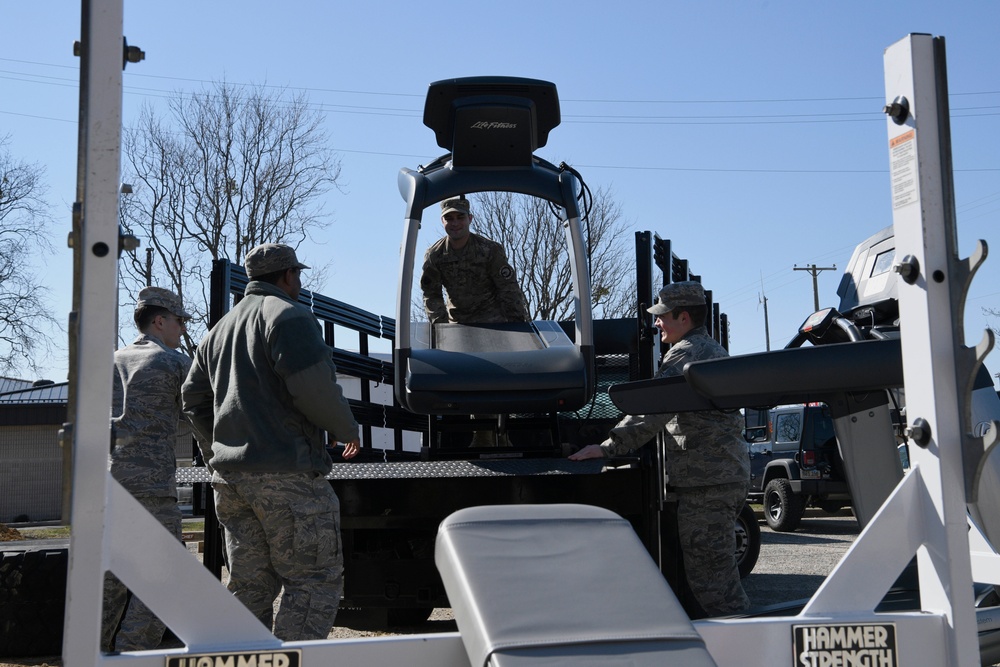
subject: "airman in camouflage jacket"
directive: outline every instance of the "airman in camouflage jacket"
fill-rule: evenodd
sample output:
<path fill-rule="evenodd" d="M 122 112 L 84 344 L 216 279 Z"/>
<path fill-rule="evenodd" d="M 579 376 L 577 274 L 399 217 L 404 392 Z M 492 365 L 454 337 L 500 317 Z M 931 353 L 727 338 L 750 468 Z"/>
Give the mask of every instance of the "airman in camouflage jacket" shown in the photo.
<path fill-rule="evenodd" d="M 190 431 L 181 414 L 181 389 L 191 364 L 191 358 L 168 347 L 153 335 L 141 334 L 132 344 L 116 352 L 113 391 L 113 423 L 117 438 L 111 453 L 110 469 L 113 477 L 136 497 L 177 497 L 175 477 L 176 468 L 175 449 L 180 429 Z"/>
<path fill-rule="evenodd" d="M 693 487 L 749 481 L 749 460 L 746 446 L 740 437 L 742 422 L 738 412 L 704 411 L 645 415 L 628 415 L 610 430 L 609 437 L 601 445 L 607 455 L 622 455 L 645 444 L 665 429 L 666 467 L 670 484 L 675 487 Z M 668 377 L 681 375 L 685 366 L 690 362 L 729 356 L 726 350 L 709 336 L 705 327 L 701 326 L 691 330 L 664 355 L 656 377 Z"/>
<path fill-rule="evenodd" d="M 466 244 L 460 249 L 453 248 L 447 235 L 429 248 L 425 255 L 420 283 L 427 315 L 431 323 L 482 323 L 528 321 L 526 300 L 501 244 L 476 234 L 470 233 Z M 442 286 L 447 292 L 447 306 L 442 294 Z"/>
<path fill-rule="evenodd" d="M 142 333 L 133 343 L 115 353 L 112 402 L 112 427 L 114 435 L 109 466 L 112 477 L 132 494 L 157 521 L 177 539 L 181 540 L 182 516 L 177 503 L 175 447 L 182 433 L 191 433 L 186 423 L 181 421 L 181 388 L 191 364 L 189 357 L 177 351 L 189 316 L 177 295 L 161 287 L 146 287 L 139 292 L 134 318 Z M 136 595 L 129 598 L 126 586 L 110 572 L 105 572 L 101 640 L 102 650 L 130 651 L 152 649 L 159 645 L 165 631 L 165 625 Z"/>

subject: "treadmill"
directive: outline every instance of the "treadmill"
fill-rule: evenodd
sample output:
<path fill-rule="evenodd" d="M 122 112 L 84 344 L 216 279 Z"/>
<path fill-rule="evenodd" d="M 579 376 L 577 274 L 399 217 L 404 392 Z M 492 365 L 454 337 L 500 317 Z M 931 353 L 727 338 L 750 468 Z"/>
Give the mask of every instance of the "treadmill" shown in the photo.
<path fill-rule="evenodd" d="M 546 144 L 549 131 L 561 122 L 556 85 L 546 81 L 513 77 L 467 77 L 430 83 L 424 110 L 424 124 L 434 130 L 438 145 L 450 151 L 427 166 L 400 169 L 398 186 L 406 205 L 400 263 L 394 348 L 395 392 L 399 404 L 414 413 L 429 415 L 471 415 L 525 413 L 549 413 L 579 409 L 589 401 L 595 390 L 593 330 L 590 283 L 578 196 L 581 184 L 573 170 L 563 165 L 557 167 L 532 153 Z M 421 320 L 410 311 L 418 235 L 424 208 L 449 198 L 482 191 L 499 191 L 526 194 L 549 201 L 559 212 L 569 250 L 575 310 L 571 338 L 558 322 L 544 321 L 491 324 L 434 324 Z"/>

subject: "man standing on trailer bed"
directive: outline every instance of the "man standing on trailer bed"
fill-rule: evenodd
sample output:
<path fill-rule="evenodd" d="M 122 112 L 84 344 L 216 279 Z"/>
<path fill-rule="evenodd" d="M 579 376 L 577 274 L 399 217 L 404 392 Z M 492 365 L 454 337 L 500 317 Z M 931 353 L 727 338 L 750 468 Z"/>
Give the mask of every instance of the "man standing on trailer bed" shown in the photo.
<path fill-rule="evenodd" d="M 115 436 L 110 455 L 110 471 L 115 480 L 127 490 L 169 531 L 180 541 L 182 531 L 182 515 L 177 503 L 175 448 L 181 427 L 186 425 L 181 416 L 181 389 L 192 360 L 178 351 L 189 314 L 185 311 L 180 297 L 165 288 L 147 287 L 139 292 L 133 318 L 141 334 L 133 343 L 115 352 L 112 403 L 112 424 Z M 108 571 L 105 575 L 101 646 L 104 651 L 149 650 L 159 646 L 165 630 L 165 624 L 135 596 L 128 600 L 126 586 Z"/>
<path fill-rule="evenodd" d="M 738 412 L 700 411 L 626 416 L 610 431 L 608 439 L 601 444 L 588 445 L 568 458 L 575 460 L 621 455 L 644 445 L 663 431 L 665 436 L 665 466 L 669 483 L 676 493 L 678 529 L 686 580 L 704 614 L 716 616 L 740 613 L 750 606 L 742 586 L 737 565 L 734 525 L 747 497 L 750 471 L 748 451 L 741 435 L 742 421 Z M 707 308 L 704 290 L 698 282 L 688 281 L 666 285 L 660 290 L 657 303 L 648 309 L 661 333 L 661 341 L 671 344 L 655 377 L 679 376 L 690 362 L 729 356 L 726 350 L 708 335 L 705 325 Z"/>
<path fill-rule="evenodd" d="M 503 248 L 499 243 L 468 231 L 473 217 L 469 201 L 463 196 L 442 201 L 441 206 L 441 217 L 446 236 L 436 242 L 426 251 L 420 281 L 425 310 L 432 325 L 442 323 L 474 324 L 479 323 L 527 322 L 529 318 L 526 299 Z M 474 431 L 470 447 L 490 447 L 499 444 L 490 431 Z M 442 290 L 448 292 L 446 303 Z M 472 415 L 485 419 L 488 415 Z M 502 444 L 510 444 L 504 436 Z"/>
<path fill-rule="evenodd" d="M 336 378 L 336 369 L 313 313 L 296 302 L 301 289 L 300 271 L 309 267 L 299 262 L 292 247 L 268 243 L 252 249 L 243 262 L 250 280 L 243 299 L 213 327 L 199 346 L 183 391 L 183 406 L 197 432 L 207 466 L 211 469 L 217 516 L 225 529 L 230 591 L 283 641 L 325 639 L 334 625 L 343 589 L 343 552 L 341 546 L 339 500 L 325 476 L 333 465 L 324 443 L 324 430 L 345 445 L 343 457 L 350 460 L 359 452 L 359 429 Z M 272 618 L 273 601 L 283 587 L 279 612 Z"/>

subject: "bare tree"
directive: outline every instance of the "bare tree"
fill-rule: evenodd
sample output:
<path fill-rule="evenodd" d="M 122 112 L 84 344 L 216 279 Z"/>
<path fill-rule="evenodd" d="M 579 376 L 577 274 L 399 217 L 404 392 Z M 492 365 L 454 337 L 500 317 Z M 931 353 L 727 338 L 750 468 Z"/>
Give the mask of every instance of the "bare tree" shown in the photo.
<path fill-rule="evenodd" d="M 984 316 L 988 317 L 995 317 L 1000 318 L 1000 309 L 996 309 L 992 308 L 982 307 L 982 311 Z M 990 327 L 994 332 L 998 340 L 1000 340 L 1000 327 L 992 326 Z"/>
<path fill-rule="evenodd" d="M 46 188 L 43 181 L 44 170 L 40 166 L 15 159 L 6 148 L 9 137 L 0 138 L 0 287 L 0 374 L 24 369 L 38 371 L 36 359 L 48 352 L 52 342 L 47 331 L 55 322 L 46 305 L 46 288 L 40 285 L 32 271 L 30 260 L 33 255 L 52 250 L 45 230 L 50 220 L 45 199 Z"/>
<path fill-rule="evenodd" d="M 547 202 L 534 197 L 506 192 L 485 192 L 473 196 L 473 230 L 502 244 L 519 277 L 533 319 L 560 320 L 572 318 L 574 312 L 570 266 L 563 226 Z M 632 262 L 620 204 L 614 200 L 609 190 L 601 188 L 594 193 L 592 206 L 584 223 L 584 236 L 587 244 L 593 306 L 595 317 L 620 317 L 632 314 L 635 288 Z"/>
<path fill-rule="evenodd" d="M 123 263 L 123 287 L 131 300 L 144 284 L 164 286 L 180 295 L 193 318 L 184 345 L 191 351 L 207 325 L 211 261 L 224 258 L 240 263 L 247 252 L 262 242 L 281 242 L 297 247 L 323 219 L 321 196 L 337 185 L 341 164 L 328 147 L 321 116 L 301 94 L 291 98 L 257 87 L 235 87 L 223 82 L 206 91 L 189 95 L 179 94 L 169 102 L 169 115 L 161 118 L 148 106 L 143 109 L 136 125 L 123 133 L 126 180 L 132 187 L 132 195 L 123 195 L 122 218 L 124 229 L 138 237 L 146 251 L 138 250 Z"/>

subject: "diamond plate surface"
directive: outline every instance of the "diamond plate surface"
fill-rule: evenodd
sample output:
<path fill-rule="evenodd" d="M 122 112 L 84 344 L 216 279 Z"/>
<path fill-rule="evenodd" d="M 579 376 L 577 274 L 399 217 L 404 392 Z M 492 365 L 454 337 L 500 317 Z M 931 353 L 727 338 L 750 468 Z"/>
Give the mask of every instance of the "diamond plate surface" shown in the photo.
<path fill-rule="evenodd" d="M 334 463 L 331 471 L 326 477 L 330 479 L 384 479 L 484 477 L 509 476 L 600 474 L 604 466 L 604 461 L 600 459 L 575 462 L 564 459 L 489 459 L 483 460 L 394 462 Z M 209 482 L 211 475 L 205 467 L 177 468 L 176 478 L 178 485 L 199 482 Z"/>

